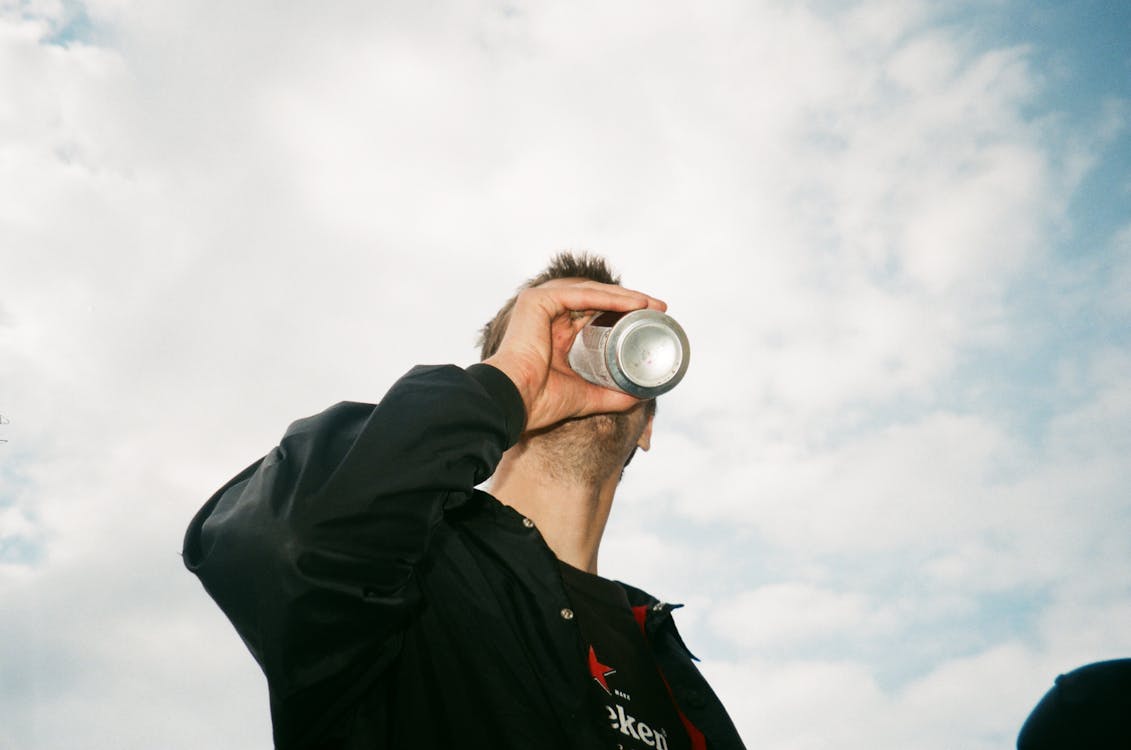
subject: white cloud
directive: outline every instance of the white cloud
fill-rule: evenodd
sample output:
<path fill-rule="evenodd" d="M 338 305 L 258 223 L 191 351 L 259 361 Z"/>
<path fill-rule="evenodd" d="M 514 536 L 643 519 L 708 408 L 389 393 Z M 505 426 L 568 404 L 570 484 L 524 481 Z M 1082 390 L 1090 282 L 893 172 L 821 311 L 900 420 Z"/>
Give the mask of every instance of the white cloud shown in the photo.
<path fill-rule="evenodd" d="M 24 512 L 16 508 L 9 507 L 0 509 L 0 543 L 10 539 L 26 535 L 35 528 Z"/>
<path fill-rule="evenodd" d="M 779 449 L 764 456 L 755 453 L 741 462 L 728 455 L 710 468 L 721 473 L 712 483 L 711 506 L 698 497 L 682 509 L 691 514 L 711 514 L 721 509 L 757 527 L 768 538 L 790 544 L 815 543 L 822 549 L 867 550 L 921 545 L 944 540 L 981 522 L 984 486 L 994 469 L 1012 461 L 1008 439 L 984 419 L 939 413 L 908 425 L 898 425 L 847 438 L 830 446 L 793 446 L 792 454 Z"/>
<path fill-rule="evenodd" d="M 605 250 L 631 284 L 666 296 L 694 342 L 692 374 L 661 406 L 653 451 L 630 466 L 602 560 L 609 572 L 689 603 L 678 620 L 754 747 L 1001 747 L 1055 672 L 1129 648 L 1116 623 L 1126 621 L 1128 363 L 1122 338 L 1063 359 L 1059 389 L 1035 427 L 1019 427 L 1006 406 L 953 395 L 988 390 L 968 366 L 980 351 L 1018 352 L 1008 290 L 1054 254 L 1050 245 L 1069 232 L 1069 197 L 1119 131 L 1119 102 L 1073 134 L 1041 102 L 1036 48 L 973 48 L 962 19 L 939 24 L 929 4 L 884 0 L 842 10 L 720 2 L 677 11 L 648 5 L 332 4 L 314 12 L 267 3 L 153 4 L 102 0 L 84 6 L 98 34 L 48 44 L 77 6 L 50 2 L 0 3 L 0 413 L 13 416 L 0 449 L 18 460 L 21 488 L 4 488 L 0 537 L 41 541 L 41 559 L 0 565 L 0 597 L 5 601 L 0 680 L 0 746 L 60 748 L 82 735 L 94 747 L 199 746 L 201 716 L 229 748 L 266 745 L 266 696 L 252 660 L 175 556 L 188 516 L 219 483 L 269 448 L 289 421 L 343 398 L 373 400 L 414 361 L 472 360 L 475 329 L 556 248 Z M 1126 230 L 1113 242 L 1104 314 L 1114 330 L 1127 311 Z M 984 618 L 1012 596 L 1028 602 L 1012 633 Z M 119 717 L 161 700 L 126 736 Z M 1074 295 L 1053 301 L 1059 314 L 1083 303 Z"/>
<path fill-rule="evenodd" d="M 938 750 L 954 747 L 957 726 L 961 726 L 962 746 L 987 750 L 1012 745 L 1026 715 L 1051 683 L 1051 677 L 1036 666 L 1036 655 L 1014 644 L 1004 644 L 966 659 L 953 661 L 915 683 L 898 690 L 883 689 L 865 663 L 800 661 L 777 663 L 760 661 L 703 664 L 703 672 L 732 699 L 727 704 L 748 746 L 772 747 L 787 750 L 814 750 L 832 746 L 852 750 L 880 747 L 910 747 Z"/>
<path fill-rule="evenodd" d="M 898 707 L 905 715 L 918 717 L 915 731 L 936 739 L 931 744 L 938 747 L 945 746 L 940 740 L 956 722 L 964 725 L 967 733 L 979 747 L 1001 746 L 1013 742 L 1025 718 L 1040 696 L 1051 684 L 1037 665 L 1036 655 L 1016 644 L 1005 643 L 968 658 L 955 660 L 942 666 L 927 677 L 908 687 L 900 699 Z"/>
<path fill-rule="evenodd" d="M 784 750 L 807 750 L 832 746 L 845 748 L 866 747 L 859 742 L 865 734 L 874 745 L 887 746 L 891 736 L 887 714 L 883 713 L 884 697 L 866 665 L 852 663 L 796 662 L 783 665 L 755 662 L 728 664 L 708 662 L 702 665 L 702 670 L 720 694 L 728 697 L 727 707 L 748 747 L 772 747 Z"/>
<path fill-rule="evenodd" d="M 771 649 L 783 645 L 793 645 L 815 639 L 844 638 L 861 630 L 873 631 L 891 628 L 891 617 L 875 609 L 873 604 L 860 594 L 831 591 L 803 583 L 781 583 L 764 586 L 740 595 L 715 612 L 713 626 L 720 634 L 748 649 Z"/>

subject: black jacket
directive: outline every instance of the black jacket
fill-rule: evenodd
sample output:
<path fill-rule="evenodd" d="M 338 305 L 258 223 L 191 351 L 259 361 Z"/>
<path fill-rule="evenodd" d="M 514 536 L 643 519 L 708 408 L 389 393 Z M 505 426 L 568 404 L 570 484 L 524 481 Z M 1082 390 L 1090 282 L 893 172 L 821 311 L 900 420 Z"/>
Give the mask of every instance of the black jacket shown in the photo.
<path fill-rule="evenodd" d="M 609 747 L 600 723 L 605 711 L 591 702 L 586 656 L 554 556 L 532 523 L 475 486 L 491 476 L 504 450 L 518 440 L 526 416 L 516 387 L 498 370 L 484 364 L 462 370 L 453 366 L 415 368 L 395 384 L 378 406 L 346 402 L 291 425 L 279 446 L 221 488 L 195 516 L 185 537 L 184 560 L 231 620 L 268 679 L 276 747 L 290 748 L 585 748 Z M 665 604 L 628 586 L 631 604 L 650 606 L 645 632 L 681 710 L 707 738 L 710 750 L 743 747 L 728 716 L 695 667 Z"/>

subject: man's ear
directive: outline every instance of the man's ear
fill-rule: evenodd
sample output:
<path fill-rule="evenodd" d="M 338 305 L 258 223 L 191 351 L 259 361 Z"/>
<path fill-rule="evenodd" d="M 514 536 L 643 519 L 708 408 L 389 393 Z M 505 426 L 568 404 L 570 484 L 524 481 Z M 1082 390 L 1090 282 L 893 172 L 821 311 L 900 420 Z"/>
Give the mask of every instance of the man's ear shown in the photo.
<path fill-rule="evenodd" d="M 646 423 L 639 439 L 636 445 L 645 451 L 648 451 L 650 447 L 654 415 L 649 415 Z"/>

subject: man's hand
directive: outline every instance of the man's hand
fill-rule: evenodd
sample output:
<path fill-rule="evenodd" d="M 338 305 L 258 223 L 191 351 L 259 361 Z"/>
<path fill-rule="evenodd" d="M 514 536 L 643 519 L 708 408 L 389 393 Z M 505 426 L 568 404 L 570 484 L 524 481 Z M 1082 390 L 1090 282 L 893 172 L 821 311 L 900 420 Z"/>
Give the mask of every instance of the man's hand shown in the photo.
<path fill-rule="evenodd" d="M 594 314 L 600 311 L 630 311 L 647 308 L 663 311 L 668 307 L 661 300 L 618 286 L 589 281 L 555 280 L 519 293 L 507 329 L 496 353 L 484 361 L 505 373 L 517 386 L 526 408 L 526 431 L 543 428 L 567 419 L 591 414 L 626 411 L 640 401 L 630 395 L 591 384 L 572 371 L 568 363 L 568 354 L 575 337 Z"/>

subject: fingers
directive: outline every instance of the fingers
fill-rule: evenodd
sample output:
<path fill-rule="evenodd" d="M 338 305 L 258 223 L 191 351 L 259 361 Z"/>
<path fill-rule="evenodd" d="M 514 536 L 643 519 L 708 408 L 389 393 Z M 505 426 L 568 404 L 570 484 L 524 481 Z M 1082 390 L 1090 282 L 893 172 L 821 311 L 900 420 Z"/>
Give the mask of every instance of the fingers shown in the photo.
<path fill-rule="evenodd" d="M 517 298 L 504 341 L 532 341 L 544 338 L 550 322 L 560 318 L 567 318 L 573 333 L 579 330 L 599 311 L 626 312 L 645 308 L 664 311 L 668 308 L 665 302 L 640 292 L 615 285 L 589 281 L 569 282 L 552 281 L 544 285 L 524 290 Z"/>
<path fill-rule="evenodd" d="M 498 352 L 487 360 L 507 374 L 519 389 L 527 409 L 527 429 L 536 429 L 569 418 L 598 413 L 622 412 L 631 408 L 640 401 L 627 394 L 588 383 L 570 368 L 567 361 L 568 351 L 574 337 L 597 311 L 628 312 L 643 309 L 666 311 L 668 305 L 664 301 L 638 291 L 592 281 L 556 280 L 520 292 Z"/>
<path fill-rule="evenodd" d="M 590 281 L 557 283 L 552 282 L 523 291 L 515 304 L 536 304 L 552 317 L 568 311 L 572 313 L 607 310 L 623 312 L 646 308 L 664 311 L 668 308 L 664 301 L 641 292 L 614 285 Z"/>
<path fill-rule="evenodd" d="M 566 285 L 537 287 L 527 291 L 541 295 L 555 303 L 554 313 L 588 311 L 630 311 L 644 308 L 666 311 L 667 306 L 664 301 L 638 291 L 599 282 L 586 281 Z"/>

